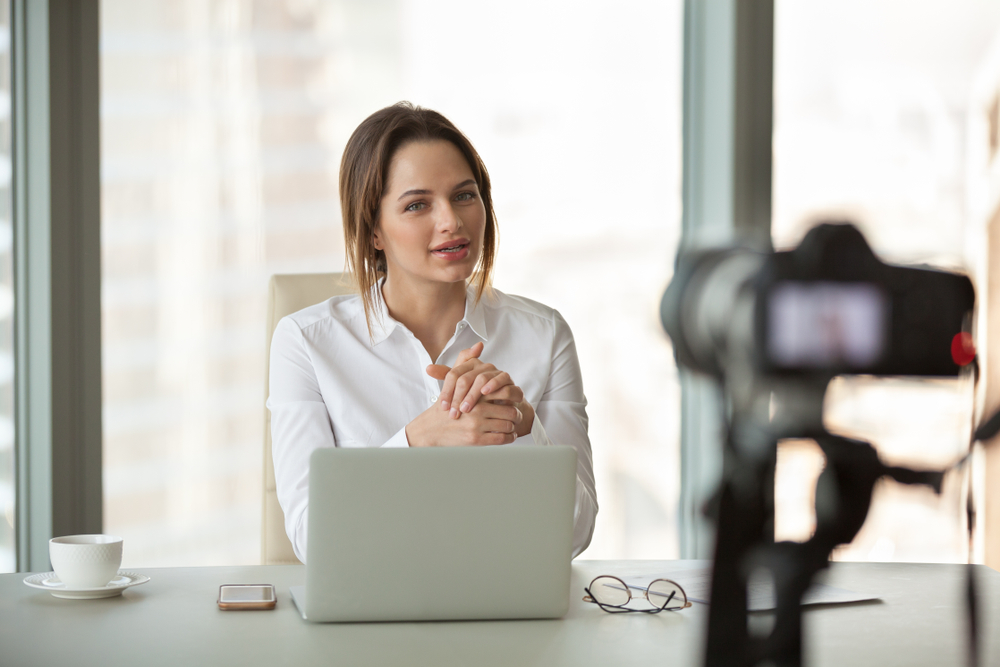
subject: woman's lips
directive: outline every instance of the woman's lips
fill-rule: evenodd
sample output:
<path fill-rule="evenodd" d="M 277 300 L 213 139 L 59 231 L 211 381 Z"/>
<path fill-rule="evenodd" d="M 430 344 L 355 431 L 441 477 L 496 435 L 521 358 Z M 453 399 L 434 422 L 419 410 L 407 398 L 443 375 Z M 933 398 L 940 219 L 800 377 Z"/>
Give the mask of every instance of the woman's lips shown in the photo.
<path fill-rule="evenodd" d="M 463 245 L 467 245 L 470 243 L 469 239 L 462 237 L 457 237 L 457 238 L 446 241 L 433 248 L 431 252 L 438 251 Z"/>
<path fill-rule="evenodd" d="M 456 243 L 443 244 L 436 249 L 432 250 L 431 254 L 447 261 L 459 261 L 465 259 L 469 254 L 469 241 L 461 241 Z"/>

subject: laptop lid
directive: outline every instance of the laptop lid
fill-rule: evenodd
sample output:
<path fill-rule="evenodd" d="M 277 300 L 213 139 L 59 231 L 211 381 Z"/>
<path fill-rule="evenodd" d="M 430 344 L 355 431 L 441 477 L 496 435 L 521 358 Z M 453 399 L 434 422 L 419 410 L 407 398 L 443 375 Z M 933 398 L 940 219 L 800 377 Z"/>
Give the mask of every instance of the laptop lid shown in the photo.
<path fill-rule="evenodd" d="M 305 601 L 298 606 L 309 621 L 394 621 L 538 618 L 562 617 L 568 609 L 576 478 L 576 451 L 568 446 L 530 447 L 507 446 L 415 449 L 327 448 L 315 451 L 311 458 Z"/>

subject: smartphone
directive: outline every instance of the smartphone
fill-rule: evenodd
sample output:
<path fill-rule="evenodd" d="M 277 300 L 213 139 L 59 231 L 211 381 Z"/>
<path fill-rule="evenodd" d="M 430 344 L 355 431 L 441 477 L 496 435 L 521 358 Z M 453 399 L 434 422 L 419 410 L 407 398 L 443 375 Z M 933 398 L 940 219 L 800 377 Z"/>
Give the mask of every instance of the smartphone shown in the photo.
<path fill-rule="evenodd" d="M 276 605 L 276 596 L 274 586 L 270 584 L 226 584 L 219 587 L 218 607 L 223 610 L 256 610 L 273 609 Z"/>

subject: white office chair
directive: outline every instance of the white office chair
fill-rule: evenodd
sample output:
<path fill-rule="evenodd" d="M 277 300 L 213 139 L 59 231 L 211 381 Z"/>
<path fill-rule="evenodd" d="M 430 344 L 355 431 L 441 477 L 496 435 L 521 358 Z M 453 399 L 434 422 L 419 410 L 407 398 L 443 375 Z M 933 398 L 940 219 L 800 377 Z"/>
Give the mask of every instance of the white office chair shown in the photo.
<path fill-rule="evenodd" d="M 282 317 L 335 296 L 357 291 L 352 282 L 342 273 L 325 273 L 321 274 L 289 274 L 272 276 L 269 286 L 267 329 L 268 366 L 265 372 L 265 396 L 268 392 L 270 344 L 275 327 Z M 271 449 L 270 412 L 265 408 L 264 463 L 263 467 L 264 495 L 263 499 L 261 544 L 263 564 L 299 564 L 284 528 L 284 516 L 277 499 L 275 479 Z"/>

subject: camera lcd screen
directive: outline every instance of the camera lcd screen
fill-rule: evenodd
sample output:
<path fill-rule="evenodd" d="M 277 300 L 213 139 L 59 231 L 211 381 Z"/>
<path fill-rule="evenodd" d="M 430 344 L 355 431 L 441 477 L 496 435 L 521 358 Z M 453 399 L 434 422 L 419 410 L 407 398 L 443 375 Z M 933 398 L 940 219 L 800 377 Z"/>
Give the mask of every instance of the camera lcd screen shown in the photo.
<path fill-rule="evenodd" d="M 877 363 L 883 354 L 887 339 L 888 300 L 884 292 L 873 283 L 819 282 L 784 281 L 776 284 L 769 293 L 766 348 L 771 362 L 776 366 L 788 369 L 803 368 L 846 368 L 863 371 Z"/>

